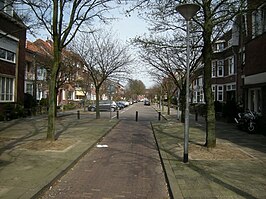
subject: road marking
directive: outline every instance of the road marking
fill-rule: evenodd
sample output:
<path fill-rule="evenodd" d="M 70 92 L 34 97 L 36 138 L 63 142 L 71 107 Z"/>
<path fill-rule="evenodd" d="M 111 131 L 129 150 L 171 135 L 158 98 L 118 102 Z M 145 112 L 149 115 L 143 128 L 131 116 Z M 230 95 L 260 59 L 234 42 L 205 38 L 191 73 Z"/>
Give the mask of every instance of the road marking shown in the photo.
<path fill-rule="evenodd" d="M 96 147 L 99 148 L 107 148 L 108 146 L 109 145 L 105 145 L 97 144 Z"/>

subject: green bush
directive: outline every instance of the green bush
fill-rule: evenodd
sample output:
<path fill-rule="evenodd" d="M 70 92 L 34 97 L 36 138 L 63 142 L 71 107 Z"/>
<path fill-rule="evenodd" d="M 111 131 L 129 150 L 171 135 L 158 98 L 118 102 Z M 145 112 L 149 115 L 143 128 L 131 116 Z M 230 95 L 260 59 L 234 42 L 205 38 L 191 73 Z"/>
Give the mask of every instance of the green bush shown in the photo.
<path fill-rule="evenodd" d="M 40 105 L 43 106 L 48 106 L 48 99 L 46 98 L 42 98 L 40 101 Z"/>
<path fill-rule="evenodd" d="M 67 104 L 66 104 L 62 107 L 64 107 L 64 110 L 71 110 L 76 108 L 76 104 L 72 102 L 71 102 Z"/>
<path fill-rule="evenodd" d="M 24 108 L 33 109 L 31 108 L 36 107 L 37 103 L 36 104 L 36 99 L 34 99 L 34 98 L 31 94 L 27 93 L 24 93 Z"/>
<path fill-rule="evenodd" d="M 18 117 L 23 117 L 24 115 L 24 109 L 22 105 L 18 104 L 10 103 L 6 103 L 4 106 L 3 114 L 2 115 L 0 119 L 1 120 L 10 120 L 20 118 Z"/>
<path fill-rule="evenodd" d="M 196 104 L 195 107 L 195 113 L 196 111 L 199 115 L 203 116 L 206 116 L 207 111 L 206 106 L 206 104 Z"/>

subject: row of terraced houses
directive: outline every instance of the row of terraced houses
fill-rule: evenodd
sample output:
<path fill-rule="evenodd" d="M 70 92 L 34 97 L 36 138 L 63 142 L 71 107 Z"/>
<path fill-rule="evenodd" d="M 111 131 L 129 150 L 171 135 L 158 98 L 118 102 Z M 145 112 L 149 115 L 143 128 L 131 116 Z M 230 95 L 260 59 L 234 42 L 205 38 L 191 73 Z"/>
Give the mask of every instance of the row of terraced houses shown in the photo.
<path fill-rule="evenodd" d="M 266 129 L 266 58 L 266 2 L 261 0 L 248 0 L 248 12 L 243 15 L 236 18 L 232 28 L 216 41 L 213 46 L 213 50 L 214 54 L 212 62 L 212 88 L 214 99 L 217 102 L 223 104 L 230 103 L 234 105 L 230 107 L 232 112 L 234 108 L 240 108 L 244 110 L 248 109 L 256 112 L 261 115 L 260 122 L 261 129 Z M 204 65 L 200 64 L 196 71 L 191 86 L 192 92 L 191 103 L 204 103 L 203 84 L 203 72 L 202 72 Z"/>
<path fill-rule="evenodd" d="M 10 109 L 18 108 L 17 113 L 22 106 L 27 106 L 26 98 L 30 95 L 39 102 L 48 97 L 48 93 L 49 69 L 52 58 L 52 42 L 48 40 L 46 41 L 39 39 L 33 42 L 26 41 L 26 26 L 16 14 L 13 8 L 9 3 L 9 1 L 1 0 L 0 3 L 0 24 L 6 24 L 0 27 L 0 120 L 5 119 L 7 113 L 10 114 Z M 83 68 L 81 63 L 76 55 L 70 51 L 64 50 L 63 55 L 65 70 L 62 70 L 59 75 L 58 86 L 59 84 L 57 99 L 58 105 L 67 104 L 71 102 L 80 106 L 80 102 L 85 99 L 92 100 L 96 100 L 94 85 L 90 82 L 85 82 L 85 77 L 88 77 L 87 71 Z M 105 87 L 102 92 L 100 97 L 104 100 L 110 97 L 108 86 L 112 85 L 112 96 L 123 96 L 124 92 L 124 88 L 120 83 L 116 82 L 107 81 Z M 87 86 L 85 89 L 84 87 L 84 82 Z"/>

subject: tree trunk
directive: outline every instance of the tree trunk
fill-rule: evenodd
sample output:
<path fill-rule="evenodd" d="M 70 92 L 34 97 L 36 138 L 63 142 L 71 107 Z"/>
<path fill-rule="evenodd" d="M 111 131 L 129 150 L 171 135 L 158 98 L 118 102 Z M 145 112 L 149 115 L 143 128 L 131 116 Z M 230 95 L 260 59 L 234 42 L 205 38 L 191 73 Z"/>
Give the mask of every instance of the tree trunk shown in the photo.
<path fill-rule="evenodd" d="M 56 84 L 56 76 L 57 72 L 56 72 L 58 67 L 58 63 L 56 62 L 54 62 L 53 68 L 51 74 L 51 78 L 49 84 L 49 101 L 48 118 L 48 123 L 47 136 L 47 140 L 54 141 L 55 139 L 55 118 L 56 100 L 56 94 L 55 90 Z"/>
<path fill-rule="evenodd" d="M 54 57 L 53 66 L 51 70 L 51 74 L 49 86 L 49 104 L 48 119 L 47 140 L 55 141 L 55 123 L 56 99 L 56 89 L 57 87 L 56 82 L 61 61 L 61 52 L 60 41 L 60 37 L 57 30 L 58 20 L 58 14 L 57 16 L 58 10 L 57 11 L 58 7 L 57 1 L 54 1 L 53 14 L 53 53 Z"/>
<path fill-rule="evenodd" d="M 57 88 L 56 86 L 54 93 L 55 91 L 55 99 L 54 97 L 55 103 L 54 101 L 55 105 L 55 111 L 54 109 L 55 113 L 54 111 L 54 116 L 57 117 L 57 97 L 59 93 Z"/>
<path fill-rule="evenodd" d="M 99 106 L 99 102 L 100 88 L 97 86 L 95 90 L 96 94 L 96 119 L 100 119 L 100 113 Z"/>
<path fill-rule="evenodd" d="M 215 122 L 215 116 L 214 103 L 211 84 L 212 85 L 211 79 L 212 67 L 212 45 L 211 38 L 213 27 L 213 25 L 211 19 L 211 14 L 210 7 L 206 6 L 205 9 L 205 21 L 203 34 L 204 44 L 203 50 L 204 70 L 204 90 L 206 105 L 206 141 L 205 145 L 209 148 L 217 146 L 216 145 L 216 141 Z"/>
<path fill-rule="evenodd" d="M 169 97 L 168 95 L 167 104 L 168 104 L 167 115 L 170 115 L 171 101 L 170 95 Z"/>

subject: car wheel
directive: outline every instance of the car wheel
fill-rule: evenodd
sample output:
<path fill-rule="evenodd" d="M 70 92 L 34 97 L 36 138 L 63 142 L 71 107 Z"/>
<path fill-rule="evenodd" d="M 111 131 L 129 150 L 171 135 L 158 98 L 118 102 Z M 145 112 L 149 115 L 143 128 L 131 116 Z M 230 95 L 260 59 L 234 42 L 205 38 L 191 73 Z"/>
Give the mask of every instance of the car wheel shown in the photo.
<path fill-rule="evenodd" d="M 94 112 L 95 110 L 94 106 L 93 108 L 92 106 L 91 111 Z"/>
<path fill-rule="evenodd" d="M 116 110 L 113 108 L 111 108 L 111 112 L 114 112 Z"/>

